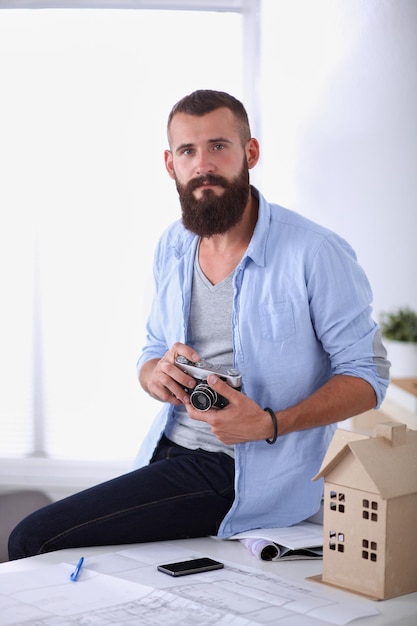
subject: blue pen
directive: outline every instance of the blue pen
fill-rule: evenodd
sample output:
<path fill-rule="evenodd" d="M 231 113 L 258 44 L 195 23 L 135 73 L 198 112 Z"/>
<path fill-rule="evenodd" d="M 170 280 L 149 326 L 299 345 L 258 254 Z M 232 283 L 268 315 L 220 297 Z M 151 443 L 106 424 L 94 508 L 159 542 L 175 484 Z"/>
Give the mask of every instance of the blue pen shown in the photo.
<path fill-rule="evenodd" d="M 77 581 L 80 571 L 84 561 L 84 557 L 81 557 L 78 562 L 74 571 L 74 572 L 71 573 L 70 578 L 73 582 Z"/>

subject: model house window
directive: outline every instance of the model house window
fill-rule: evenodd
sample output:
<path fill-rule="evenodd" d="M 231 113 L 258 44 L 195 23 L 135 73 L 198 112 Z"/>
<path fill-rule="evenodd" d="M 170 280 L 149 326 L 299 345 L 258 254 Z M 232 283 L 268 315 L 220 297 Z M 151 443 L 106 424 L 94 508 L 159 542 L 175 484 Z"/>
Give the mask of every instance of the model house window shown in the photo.
<path fill-rule="evenodd" d="M 341 492 L 331 491 L 330 494 L 330 509 L 334 511 L 339 511 L 337 512 L 344 513 L 345 511 L 345 494 Z"/>
<path fill-rule="evenodd" d="M 376 562 L 377 560 L 377 543 L 373 541 L 370 541 L 366 539 L 363 539 L 362 544 L 362 558 L 366 560 L 371 560 L 369 561 Z"/>
<path fill-rule="evenodd" d="M 344 547 L 345 537 L 344 533 L 340 532 L 336 532 L 334 529 L 329 532 L 329 549 L 335 551 L 343 553 L 344 551 Z"/>
<path fill-rule="evenodd" d="M 369 519 L 372 521 L 378 521 L 378 513 L 377 515 L 378 507 L 378 503 L 375 501 L 371 501 L 367 499 L 363 499 L 362 504 L 363 508 L 363 512 L 362 515 L 363 519 Z"/>

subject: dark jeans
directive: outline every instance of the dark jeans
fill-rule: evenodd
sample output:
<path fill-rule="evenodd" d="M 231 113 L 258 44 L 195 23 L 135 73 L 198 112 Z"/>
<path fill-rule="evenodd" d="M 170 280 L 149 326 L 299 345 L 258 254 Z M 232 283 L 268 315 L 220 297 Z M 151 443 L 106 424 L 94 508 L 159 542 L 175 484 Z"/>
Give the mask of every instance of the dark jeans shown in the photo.
<path fill-rule="evenodd" d="M 9 539 L 9 558 L 12 560 L 61 549 L 88 546 L 125 544 L 205 536 L 217 533 L 218 527 L 234 500 L 234 460 L 227 455 L 183 448 L 163 437 L 149 465 L 49 505 L 35 512 L 23 520 L 12 532 Z"/>

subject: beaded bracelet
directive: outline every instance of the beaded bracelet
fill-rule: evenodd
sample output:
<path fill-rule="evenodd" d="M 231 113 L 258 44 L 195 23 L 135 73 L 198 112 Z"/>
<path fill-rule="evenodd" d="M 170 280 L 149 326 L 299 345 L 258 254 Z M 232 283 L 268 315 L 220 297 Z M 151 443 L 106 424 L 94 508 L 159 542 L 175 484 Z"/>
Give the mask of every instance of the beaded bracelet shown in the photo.
<path fill-rule="evenodd" d="M 270 414 L 273 423 L 274 429 L 274 433 L 272 438 L 269 438 L 265 440 L 268 444 L 274 445 L 277 440 L 278 436 L 278 426 L 277 419 L 275 413 L 271 408 L 265 406 L 264 410 Z"/>

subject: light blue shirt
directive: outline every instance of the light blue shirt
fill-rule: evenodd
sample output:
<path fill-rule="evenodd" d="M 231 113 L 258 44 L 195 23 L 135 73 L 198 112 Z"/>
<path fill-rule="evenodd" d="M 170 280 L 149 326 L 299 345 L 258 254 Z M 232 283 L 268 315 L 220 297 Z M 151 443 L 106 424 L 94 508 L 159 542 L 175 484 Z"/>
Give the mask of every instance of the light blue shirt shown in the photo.
<path fill-rule="evenodd" d="M 368 281 L 350 245 L 337 235 L 293 212 L 268 202 L 252 187 L 252 192 L 259 197 L 259 216 L 251 241 L 234 274 L 234 294 L 232 330 L 235 365 L 242 374 L 244 393 L 260 405 L 278 411 L 293 405 L 307 397 L 337 373 L 367 380 L 375 390 L 377 407 L 383 401 L 389 381 L 389 367 L 379 328 L 371 316 L 372 293 Z M 322 480 L 311 482 L 320 467 L 336 424 L 291 433 L 281 437 L 272 446 L 262 440 L 235 445 L 235 501 L 221 524 L 218 535 L 224 537 L 253 528 L 278 527 L 292 525 L 312 515 L 319 509 L 323 488 Z M 185 229 L 178 220 L 162 235 L 156 250 L 154 262 L 155 294 L 147 326 L 147 342 L 138 361 L 138 370 L 149 359 L 162 357 L 176 341 L 186 344 L 194 259 L 198 237 Z M 164 404 L 141 446 L 137 460 L 137 467 L 147 464 L 163 431 L 173 405 Z"/>

